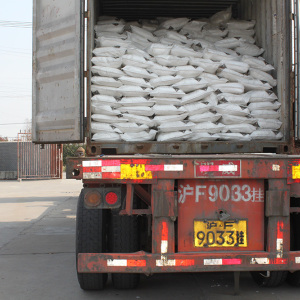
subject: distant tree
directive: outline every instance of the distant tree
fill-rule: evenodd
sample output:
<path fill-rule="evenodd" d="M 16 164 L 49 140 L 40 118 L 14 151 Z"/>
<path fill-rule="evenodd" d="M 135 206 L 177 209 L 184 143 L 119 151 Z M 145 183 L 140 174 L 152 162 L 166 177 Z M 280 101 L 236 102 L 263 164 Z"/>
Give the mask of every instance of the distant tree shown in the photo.
<path fill-rule="evenodd" d="M 86 148 L 86 146 L 82 144 L 64 144 L 63 147 L 63 165 L 66 165 L 66 158 L 69 157 L 76 157 L 76 150 L 80 147 Z"/>
<path fill-rule="evenodd" d="M 5 137 L 0 136 L 0 142 L 5 142 L 9 140 L 7 139 L 9 138 Z"/>

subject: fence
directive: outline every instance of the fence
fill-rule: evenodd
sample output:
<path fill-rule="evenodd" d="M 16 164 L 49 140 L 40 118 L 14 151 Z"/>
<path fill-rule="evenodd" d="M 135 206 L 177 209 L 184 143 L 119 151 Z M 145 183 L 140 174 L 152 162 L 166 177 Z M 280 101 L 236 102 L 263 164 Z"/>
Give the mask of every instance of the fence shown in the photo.
<path fill-rule="evenodd" d="M 31 140 L 31 133 L 18 133 L 18 178 L 21 179 L 61 179 L 62 177 L 63 160 L 62 159 L 62 145 L 54 144 L 45 144 L 43 145 L 33 144 Z"/>

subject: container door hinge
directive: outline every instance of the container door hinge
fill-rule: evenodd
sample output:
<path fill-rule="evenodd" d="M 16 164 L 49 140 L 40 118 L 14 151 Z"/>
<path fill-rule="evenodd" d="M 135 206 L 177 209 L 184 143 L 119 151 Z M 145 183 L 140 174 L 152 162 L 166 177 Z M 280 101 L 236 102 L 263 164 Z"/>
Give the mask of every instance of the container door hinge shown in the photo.
<path fill-rule="evenodd" d="M 85 11 L 84 14 L 84 18 L 85 18 L 89 19 L 90 15 L 90 11 Z"/>
<path fill-rule="evenodd" d="M 84 77 L 88 77 L 88 71 L 84 71 Z"/>
<path fill-rule="evenodd" d="M 87 117 L 84 117 L 83 122 L 83 126 L 85 134 L 85 137 L 89 136 L 88 135 L 86 128 L 87 130 Z"/>

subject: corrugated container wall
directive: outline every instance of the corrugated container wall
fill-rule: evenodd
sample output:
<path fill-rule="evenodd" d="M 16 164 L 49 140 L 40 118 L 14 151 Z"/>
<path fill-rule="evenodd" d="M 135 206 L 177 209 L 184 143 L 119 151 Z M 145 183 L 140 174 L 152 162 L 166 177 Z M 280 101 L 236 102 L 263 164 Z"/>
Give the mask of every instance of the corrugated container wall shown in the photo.
<path fill-rule="evenodd" d="M 94 26 L 99 15 L 109 15 L 131 20 L 146 18 L 155 18 L 159 16 L 182 17 L 198 18 L 211 16 L 215 13 L 232 5 L 233 17 L 239 19 L 256 20 L 256 34 L 257 44 L 265 49 L 263 56 L 268 63 L 272 64 L 275 68 L 272 74 L 279 81 L 276 92 L 281 103 L 281 119 L 283 123 L 281 130 L 284 138 L 280 141 L 235 142 L 216 142 L 194 143 L 188 142 L 166 143 L 151 142 L 143 143 L 98 143 L 90 140 L 90 111 L 88 102 L 87 108 L 88 126 L 88 152 L 95 154 L 118 154 L 153 153 L 188 154 L 211 153 L 262 152 L 290 153 L 293 136 L 293 118 L 290 80 L 291 68 L 291 42 L 290 1 L 276 0 L 244 0 L 222 1 L 212 0 L 208 1 L 194 0 L 185 1 L 151 0 L 146 1 L 128 0 L 89 0 L 89 9 L 91 13 L 88 29 L 88 53 L 87 60 L 90 71 L 92 52 L 94 45 Z M 88 89 L 86 98 L 91 99 L 90 90 Z M 90 82 L 90 74 L 87 82 Z"/>

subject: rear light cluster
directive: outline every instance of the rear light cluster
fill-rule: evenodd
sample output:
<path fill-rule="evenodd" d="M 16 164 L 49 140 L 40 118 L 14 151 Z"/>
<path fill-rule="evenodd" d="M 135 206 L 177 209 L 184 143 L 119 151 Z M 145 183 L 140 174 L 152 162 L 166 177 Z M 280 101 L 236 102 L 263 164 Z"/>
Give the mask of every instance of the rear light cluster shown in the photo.
<path fill-rule="evenodd" d="M 98 189 L 92 188 L 86 188 L 85 191 L 84 202 L 86 207 L 89 208 L 115 208 L 120 207 L 121 203 L 121 193 L 120 188 L 113 188 L 113 192 L 111 188 L 96 188 Z"/>

